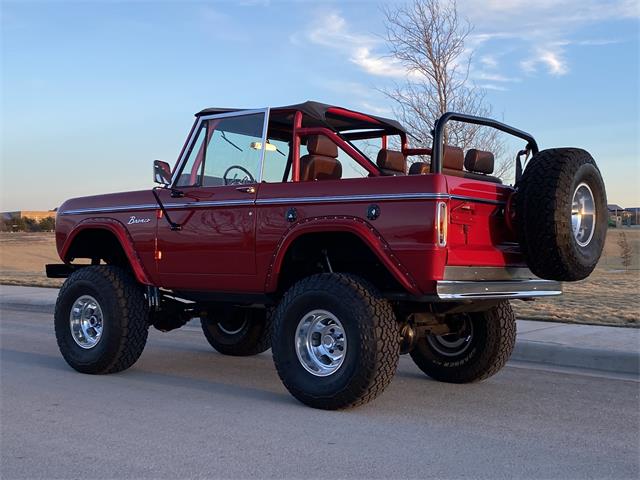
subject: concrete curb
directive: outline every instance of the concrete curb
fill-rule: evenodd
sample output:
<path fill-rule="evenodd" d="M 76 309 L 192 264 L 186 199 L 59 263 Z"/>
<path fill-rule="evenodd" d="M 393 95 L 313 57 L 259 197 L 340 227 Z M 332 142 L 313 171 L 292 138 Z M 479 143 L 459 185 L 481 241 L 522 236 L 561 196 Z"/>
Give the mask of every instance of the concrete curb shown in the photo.
<path fill-rule="evenodd" d="M 629 374 L 640 376 L 640 354 L 634 352 L 574 347 L 550 343 L 522 340 L 518 340 L 510 360 L 523 362 L 584 369 Z"/>
<path fill-rule="evenodd" d="M 635 351 L 578 347 L 550 342 L 518 339 L 511 360 L 521 362 L 561 367 L 577 368 L 605 372 L 610 372 L 640 376 L 640 352 Z M 15 309 L 53 314 L 55 303 L 51 298 L 35 298 L 31 296 L 10 297 L 0 300 L 0 309 Z"/>

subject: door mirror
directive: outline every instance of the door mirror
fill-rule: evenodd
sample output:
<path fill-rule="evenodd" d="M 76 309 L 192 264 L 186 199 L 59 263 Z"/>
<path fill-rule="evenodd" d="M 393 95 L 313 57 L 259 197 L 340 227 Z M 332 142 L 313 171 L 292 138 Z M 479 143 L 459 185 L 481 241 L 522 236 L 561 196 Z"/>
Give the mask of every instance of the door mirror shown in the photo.
<path fill-rule="evenodd" d="M 171 169 L 170 165 L 166 162 L 159 160 L 154 160 L 153 167 L 154 182 L 164 186 L 169 186 L 171 183 Z"/>

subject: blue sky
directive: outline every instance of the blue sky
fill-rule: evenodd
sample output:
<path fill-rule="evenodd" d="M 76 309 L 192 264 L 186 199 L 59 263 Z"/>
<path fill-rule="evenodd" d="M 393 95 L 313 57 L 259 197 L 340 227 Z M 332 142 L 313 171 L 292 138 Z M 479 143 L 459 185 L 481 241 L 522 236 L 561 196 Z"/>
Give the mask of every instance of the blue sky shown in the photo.
<path fill-rule="evenodd" d="M 174 162 L 197 110 L 209 106 L 259 107 L 289 104 L 311 99 L 390 116 L 393 104 L 378 91 L 404 79 L 404 69 L 386 56 L 382 2 L 295 2 L 273 1 L 201 2 L 51 2 L 1 1 L 2 94 L 1 117 L 2 140 L 1 210 L 54 208 L 68 197 L 151 187 L 151 160 L 162 159 Z M 474 50 L 471 79 L 484 89 L 497 117 L 535 135 L 541 147 L 576 146 L 588 149 L 598 161 L 607 185 L 609 203 L 640 207 L 639 32 L 640 7 L 638 1 L 552 0 L 459 0 L 459 9 L 475 26 L 466 46 Z"/>

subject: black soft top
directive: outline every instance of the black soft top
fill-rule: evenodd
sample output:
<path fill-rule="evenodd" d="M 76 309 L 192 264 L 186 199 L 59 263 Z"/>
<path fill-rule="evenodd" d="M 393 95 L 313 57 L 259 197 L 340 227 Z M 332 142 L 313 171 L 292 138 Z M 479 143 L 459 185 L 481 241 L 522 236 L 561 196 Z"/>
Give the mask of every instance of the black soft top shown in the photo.
<path fill-rule="evenodd" d="M 313 101 L 307 101 L 299 104 L 271 108 L 271 120 L 280 123 L 292 123 L 294 114 L 297 110 L 303 112 L 303 127 L 326 127 L 339 132 L 353 130 L 378 129 L 390 134 L 395 134 L 406 131 L 402 125 L 395 120 L 358 112 L 340 107 Z M 200 116 L 240 111 L 247 109 L 213 107 L 205 109 L 195 115 Z M 358 118 L 352 118 L 341 114 L 339 110 L 358 114 Z"/>

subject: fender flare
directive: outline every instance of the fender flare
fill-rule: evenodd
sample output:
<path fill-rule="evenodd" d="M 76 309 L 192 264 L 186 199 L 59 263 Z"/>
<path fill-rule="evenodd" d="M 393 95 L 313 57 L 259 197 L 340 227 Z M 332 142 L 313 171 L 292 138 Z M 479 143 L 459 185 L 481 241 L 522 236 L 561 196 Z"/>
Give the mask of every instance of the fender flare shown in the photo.
<path fill-rule="evenodd" d="M 136 279 L 140 283 L 146 285 L 153 285 L 133 245 L 133 240 L 125 226 L 120 222 L 111 218 L 90 218 L 79 222 L 69 233 L 60 251 L 60 258 L 67 263 L 67 255 L 70 248 L 79 233 L 88 230 L 104 230 L 108 231 L 114 235 L 121 246 L 127 258 Z"/>
<path fill-rule="evenodd" d="M 395 255 L 389 245 L 379 233 L 367 222 L 358 217 L 346 216 L 325 216 L 323 217 L 312 217 L 299 221 L 284 233 L 277 245 L 268 269 L 265 285 L 265 291 L 269 293 L 276 291 L 282 266 L 286 253 L 295 240 L 306 234 L 317 233 L 345 232 L 354 234 L 368 246 L 371 250 L 403 288 L 413 295 L 419 295 L 423 293 L 418 289 L 417 283 Z"/>

